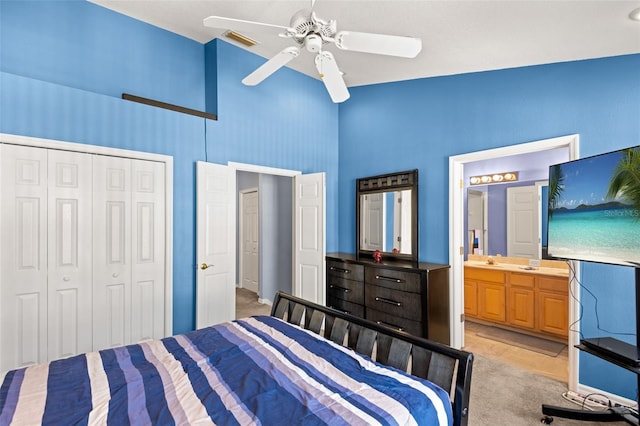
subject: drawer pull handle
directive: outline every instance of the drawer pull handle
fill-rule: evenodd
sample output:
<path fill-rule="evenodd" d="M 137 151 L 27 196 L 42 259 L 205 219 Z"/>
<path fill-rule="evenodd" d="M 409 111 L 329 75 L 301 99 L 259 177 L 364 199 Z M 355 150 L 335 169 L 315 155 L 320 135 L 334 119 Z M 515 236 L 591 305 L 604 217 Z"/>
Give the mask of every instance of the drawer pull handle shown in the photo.
<path fill-rule="evenodd" d="M 375 300 L 381 302 L 388 304 L 389 304 L 400 307 L 402 305 L 401 302 L 394 301 L 389 299 L 379 297 L 375 297 Z"/>
<path fill-rule="evenodd" d="M 330 270 L 344 273 L 346 274 L 350 272 L 351 271 L 347 269 L 343 269 L 331 266 L 330 269 Z"/>
<path fill-rule="evenodd" d="M 328 286 L 332 289 L 335 289 L 343 291 L 344 293 L 348 293 L 352 290 L 345 288 L 333 285 Z"/>
<path fill-rule="evenodd" d="M 395 278 L 383 276 L 381 275 L 376 275 L 375 278 L 379 280 L 392 281 L 392 282 L 401 283 L 403 282 L 403 280 Z"/>
<path fill-rule="evenodd" d="M 376 321 L 376 322 L 378 325 L 382 325 L 395 329 L 399 331 L 404 331 L 404 328 L 388 323 L 381 321 Z"/>

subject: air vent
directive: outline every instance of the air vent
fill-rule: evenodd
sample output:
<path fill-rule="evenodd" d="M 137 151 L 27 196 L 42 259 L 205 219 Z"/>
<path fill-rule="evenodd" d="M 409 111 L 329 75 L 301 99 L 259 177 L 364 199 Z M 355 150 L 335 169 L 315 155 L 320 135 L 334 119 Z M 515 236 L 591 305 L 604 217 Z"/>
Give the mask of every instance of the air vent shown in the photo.
<path fill-rule="evenodd" d="M 234 31 L 228 30 L 230 31 L 226 31 L 223 35 L 226 37 L 236 41 L 250 47 L 251 47 L 258 43 L 254 40 L 248 37 Z"/>

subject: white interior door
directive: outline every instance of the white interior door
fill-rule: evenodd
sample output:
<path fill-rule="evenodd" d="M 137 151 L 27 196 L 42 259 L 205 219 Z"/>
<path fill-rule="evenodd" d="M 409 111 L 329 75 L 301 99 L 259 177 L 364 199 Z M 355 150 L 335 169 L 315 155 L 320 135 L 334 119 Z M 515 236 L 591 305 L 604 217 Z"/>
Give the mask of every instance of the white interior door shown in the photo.
<path fill-rule="evenodd" d="M 364 231 L 362 235 L 364 239 L 361 243 L 361 247 L 368 250 L 384 250 L 385 224 L 385 205 L 384 201 L 385 193 L 374 193 L 363 196 L 362 210 Z"/>
<path fill-rule="evenodd" d="M 395 191 L 393 196 L 394 210 L 394 240 L 392 249 L 396 248 L 399 253 L 410 253 L 412 248 L 412 223 L 411 194 L 411 190 L 404 190 L 402 191 Z"/>
<path fill-rule="evenodd" d="M 242 192 L 241 195 L 240 237 L 241 245 L 241 283 L 242 287 L 257 293 L 259 292 L 259 224 L 258 191 Z"/>
<path fill-rule="evenodd" d="M 0 186 L 2 193 L 0 200 L 0 251 L 2 262 L 0 270 L 0 310 L 1 314 L 0 329 L 0 377 L 8 370 L 47 361 L 47 206 L 48 166 L 46 149 L 0 144 Z"/>
<path fill-rule="evenodd" d="M 203 162 L 197 162 L 197 189 L 196 200 L 197 208 L 197 252 L 196 329 L 234 319 L 235 314 L 235 173 L 226 166 Z"/>
<path fill-rule="evenodd" d="M 305 175 L 298 175 L 294 177 L 294 280 L 293 291 L 296 296 L 324 305 L 325 299 L 325 172 Z"/>
<path fill-rule="evenodd" d="M 538 191 L 536 186 L 525 186 L 523 187 L 517 187 L 507 188 L 507 254 L 509 257 L 538 258 L 538 224 L 539 220 L 538 207 Z"/>
<path fill-rule="evenodd" d="M 49 167 L 48 210 L 48 351 L 49 359 L 61 358 L 92 350 L 92 227 L 91 223 L 92 211 L 92 160 L 89 154 L 65 151 L 48 150 Z"/>
<path fill-rule="evenodd" d="M 484 254 L 486 245 L 486 233 L 485 224 L 486 222 L 484 206 L 485 202 L 484 192 L 473 190 L 467 190 L 467 210 L 468 230 L 470 235 L 467 248 L 469 254 L 473 254 L 473 241 L 474 231 L 480 231 L 479 235 L 474 235 L 478 237 L 478 244 L 479 254 Z"/>

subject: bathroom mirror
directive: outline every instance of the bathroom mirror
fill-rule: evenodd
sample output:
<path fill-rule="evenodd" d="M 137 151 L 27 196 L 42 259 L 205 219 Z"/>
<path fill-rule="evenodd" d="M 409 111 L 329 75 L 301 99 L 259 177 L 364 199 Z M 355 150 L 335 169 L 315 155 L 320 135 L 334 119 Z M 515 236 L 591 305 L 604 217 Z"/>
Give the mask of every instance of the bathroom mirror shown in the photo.
<path fill-rule="evenodd" d="M 356 198 L 356 244 L 358 248 L 357 257 L 372 258 L 375 251 L 379 250 L 382 254 L 383 259 L 388 258 L 409 260 L 414 262 L 418 262 L 418 225 L 417 221 L 418 193 L 418 169 L 414 170 L 357 179 Z"/>

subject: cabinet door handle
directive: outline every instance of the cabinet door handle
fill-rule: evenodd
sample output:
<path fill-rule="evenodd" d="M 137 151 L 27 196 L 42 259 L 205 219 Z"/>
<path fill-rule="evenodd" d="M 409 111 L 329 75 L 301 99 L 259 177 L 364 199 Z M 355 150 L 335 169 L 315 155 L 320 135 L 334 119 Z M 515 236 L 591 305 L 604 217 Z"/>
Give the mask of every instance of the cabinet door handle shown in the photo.
<path fill-rule="evenodd" d="M 402 327 L 381 321 L 377 321 L 375 322 L 379 325 L 382 325 L 395 329 L 399 331 L 404 331 L 404 328 Z"/>
<path fill-rule="evenodd" d="M 343 269 L 335 267 L 331 266 L 333 267 L 330 267 L 330 270 L 339 272 L 347 274 L 351 271 L 347 269 Z"/>
<path fill-rule="evenodd" d="M 394 301 L 389 299 L 379 297 L 375 297 L 375 301 L 383 302 L 384 303 L 389 304 L 400 307 L 402 305 L 401 302 Z"/>
<path fill-rule="evenodd" d="M 328 286 L 332 289 L 335 289 L 343 291 L 344 293 L 348 293 L 352 290 L 345 288 L 334 285 L 333 285 Z"/>
<path fill-rule="evenodd" d="M 395 278 L 383 276 L 381 275 L 376 275 L 375 278 L 379 280 L 392 281 L 392 282 L 401 283 L 403 282 L 403 280 Z"/>

